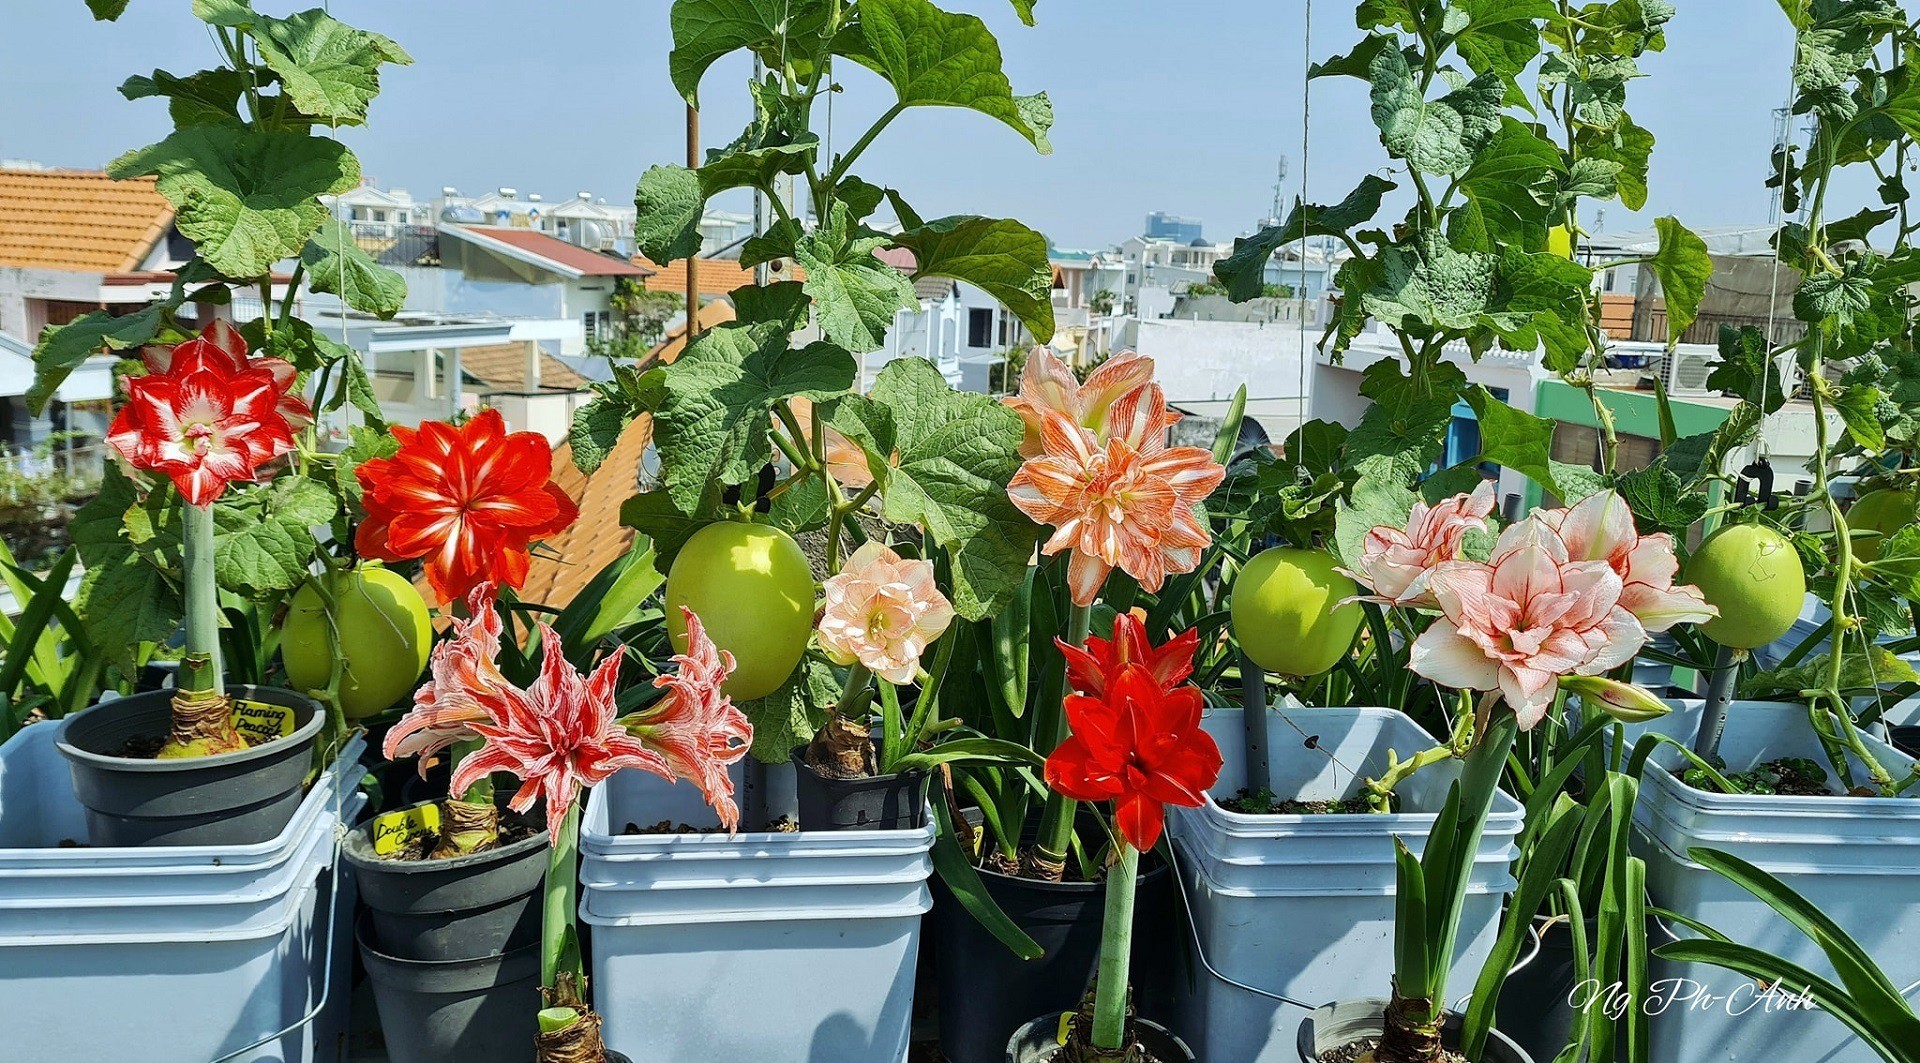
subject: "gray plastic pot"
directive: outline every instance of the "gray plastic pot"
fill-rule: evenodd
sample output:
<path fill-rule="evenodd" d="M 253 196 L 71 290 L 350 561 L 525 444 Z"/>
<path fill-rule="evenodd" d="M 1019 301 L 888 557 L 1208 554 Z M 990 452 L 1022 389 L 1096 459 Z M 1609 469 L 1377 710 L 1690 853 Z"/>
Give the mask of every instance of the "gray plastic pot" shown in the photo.
<path fill-rule="evenodd" d="M 1324 1005 L 1311 1013 L 1298 1029 L 1298 1047 L 1300 1063 L 1319 1063 L 1323 1054 L 1360 1040 L 1380 1037 L 1384 1031 L 1383 1015 L 1389 1002 L 1383 998 L 1364 998 Z M 1493 1030 L 1477 1063 L 1535 1063 L 1531 1056 L 1499 1031 Z M 1457 1013 L 1447 1012 L 1442 1031 L 1443 1046 L 1457 1051 L 1461 1020 Z"/>
<path fill-rule="evenodd" d="M 119 755 L 128 740 L 166 734 L 170 728 L 172 690 L 157 691 L 104 702 L 61 721 L 57 746 L 69 763 L 75 796 L 85 808 L 90 843 L 95 847 L 247 845 L 273 840 L 292 819 L 304 796 L 303 784 L 311 767 L 313 743 L 325 719 L 315 702 L 292 691 L 238 684 L 227 689 L 234 698 L 289 706 L 296 713 L 294 734 L 240 752 L 180 760 L 137 759 Z"/>
<path fill-rule="evenodd" d="M 1064 1012 L 1057 1012 L 1031 1021 L 1020 1027 L 1007 1042 L 1006 1063 L 1041 1063 L 1054 1059 L 1060 1050 L 1059 1032 Z M 1163 1027 L 1148 1020 L 1136 1017 L 1132 1022 L 1134 1035 L 1153 1063 L 1194 1063 L 1196 1057 L 1184 1041 Z"/>
<path fill-rule="evenodd" d="M 343 844 L 343 855 L 355 871 L 361 896 L 370 911 L 369 941 L 391 957 L 413 960 L 454 960 L 497 955 L 538 941 L 541 911 L 535 901 L 548 861 L 548 835 L 544 829 L 500 848 L 455 858 L 416 860 L 387 860 L 373 853 L 369 824 L 352 830 Z"/>
<path fill-rule="evenodd" d="M 799 827 L 809 831 L 886 830 L 918 830 L 925 816 L 929 773 L 923 770 L 845 779 L 822 775 L 804 760 L 805 746 L 794 751 L 790 757 L 795 770 Z"/>
<path fill-rule="evenodd" d="M 530 1063 L 538 1025 L 540 960 L 537 943 L 491 957 L 437 961 L 408 960 L 387 955 L 368 944 L 369 921 L 362 919 L 356 933 L 360 955 L 370 978 L 389 1059 L 394 1063 Z"/>

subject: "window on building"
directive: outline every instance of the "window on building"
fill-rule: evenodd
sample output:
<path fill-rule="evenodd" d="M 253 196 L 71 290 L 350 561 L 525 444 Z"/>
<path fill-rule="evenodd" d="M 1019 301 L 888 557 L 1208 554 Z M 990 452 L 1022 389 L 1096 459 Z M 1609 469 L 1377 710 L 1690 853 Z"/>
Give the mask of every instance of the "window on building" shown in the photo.
<path fill-rule="evenodd" d="M 384 210 L 374 210 L 372 213 L 372 220 L 377 223 L 385 223 L 388 219 L 388 213 Z"/>
<path fill-rule="evenodd" d="M 599 334 L 598 330 L 600 314 L 593 311 L 588 311 L 582 315 L 584 338 L 589 341 L 595 340 Z"/>
<path fill-rule="evenodd" d="M 977 349 L 992 347 L 995 312 L 992 308 L 973 308 L 968 310 L 968 347 Z"/>

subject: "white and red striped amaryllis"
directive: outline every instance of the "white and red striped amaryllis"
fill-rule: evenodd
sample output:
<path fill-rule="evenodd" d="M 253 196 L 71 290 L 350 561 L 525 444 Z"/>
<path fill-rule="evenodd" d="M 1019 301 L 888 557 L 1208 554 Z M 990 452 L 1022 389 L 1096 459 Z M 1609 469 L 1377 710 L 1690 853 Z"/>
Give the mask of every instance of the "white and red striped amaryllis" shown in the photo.
<path fill-rule="evenodd" d="M 389 761 L 415 756 L 424 777 L 430 758 L 457 742 L 474 737 L 473 724 L 491 719 L 486 700 L 508 684 L 495 663 L 504 627 L 496 607 L 496 586 L 485 581 L 474 588 L 467 597 L 468 616 L 452 618 L 451 634 L 435 646 L 429 662 L 429 680 L 415 692 L 413 708 L 388 731 L 382 752 Z"/>
<path fill-rule="evenodd" d="M 484 744 L 459 762 L 451 779 L 450 793 L 463 794 L 477 781 L 496 771 L 508 771 L 523 781 L 508 807 L 524 813 L 543 797 L 550 836 L 558 841 L 565 816 L 581 792 L 626 767 L 639 767 L 673 780 L 675 771 L 662 754 L 628 732 L 617 719 L 616 695 L 620 655 L 609 655 L 585 677 L 566 659 L 559 635 L 544 622 L 538 626 L 544 655 L 540 675 L 526 691 L 505 682 L 496 686 L 477 685 L 468 692 L 486 713 L 469 724 Z"/>
<path fill-rule="evenodd" d="M 199 339 L 181 344 L 166 355 L 151 354 L 149 364 L 165 368 L 127 381 L 128 399 L 110 427 L 106 442 L 135 469 L 168 475 L 191 505 L 211 506 L 231 483 L 255 480 L 261 467 L 293 449 L 293 427 L 282 410 L 292 379 L 276 376 L 275 359 L 252 360 L 232 355 L 230 330 L 216 322 Z M 221 335 L 221 344 L 207 338 L 208 334 Z"/>
<path fill-rule="evenodd" d="M 282 395 L 277 408 L 292 430 L 299 431 L 313 423 L 313 413 L 308 403 L 295 389 L 299 371 L 289 362 L 280 358 L 251 355 L 245 337 L 224 320 L 215 319 L 193 339 L 174 346 L 153 345 L 142 349 L 142 358 L 150 374 L 166 374 L 176 363 L 191 360 L 216 366 L 226 372 L 236 373 L 249 369 L 263 369 L 271 373 Z"/>
<path fill-rule="evenodd" d="M 687 652 L 673 656 L 677 671 L 656 677 L 652 684 L 666 693 L 650 706 L 619 721 L 629 732 L 663 756 L 675 775 L 695 784 L 731 834 L 738 829 L 739 812 L 728 767 L 748 754 L 753 735 L 753 725 L 724 692 L 723 685 L 735 666 L 733 655 L 717 647 L 694 612 L 682 606 L 687 635 Z"/>

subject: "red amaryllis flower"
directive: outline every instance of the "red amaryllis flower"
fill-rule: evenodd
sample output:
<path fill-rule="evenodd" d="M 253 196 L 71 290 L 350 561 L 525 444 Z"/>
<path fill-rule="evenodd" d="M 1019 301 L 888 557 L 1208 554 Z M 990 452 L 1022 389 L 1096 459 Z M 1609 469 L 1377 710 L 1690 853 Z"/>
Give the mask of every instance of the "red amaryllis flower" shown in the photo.
<path fill-rule="evenodd" d="M 297 369 L 285 359 L 269 357 L 251 357 L 245 338 L 224 320 L 215 319 L 193 339 L 175 346 L 150 346 L 142 349 L 142 357 L 149 373 L 166 375 L 175 365 L 191 360 L 229 374 L 235 374 L 250 369 L 264 369 L 272 375 L 281 397 L 277 408 L 293 430 L 299 431 L 313 422 L 311 406 L 293 389 L 299 375 Z"/>
<path fill-rule="evenodd" d="M 1144 664 L 1126 664 L 1110 681 L 1104 698 L 1070 694 L 1064 707 L 1073 731 L 1046 760 L 1045 777 L 1051 789 L 1079 801 L 1113 801 L 1116 827 L 1125 841 L 1140 851 L 1151 850 L 1163 832 L 1165 804 L 1198 807 L 1220 773 L 1223 758 L 1215 742 L 1199 725 L 1204 701 L 1199 689 L 1191 685 L 1165 690 Z"/>
<path fill-rule="evenodd" d="M 734 786 L 726 768 L 746 756 L 753 736 L 753 726 L 722 690 L 725 681 L 736 665 L 733 655 L 719 648 L 706 634 L 697 615 L 682 606 L 686 621 L 687 651 L 672 658 L 679 666 L 677 673 L 658 676 L 653 683 L 667 693 L 649 707 L 620 721 L 631 734 L 663 756 L 674 774 L 696 784 L 731 835 L 738 829 L 739 811 L 733 799 Z"/>
<path fill-rule="evenodd" d="M 476 736 L 472 725 L 491 719 L 487 705 L 508 684 L 494 662 L 500 647 L 503 625 L 496 608 L 494 584 L 483 582 L 468 595 L 468 617 L 452 619 L 451 636 L 434 647 L 429 666 L 430 680 L 416 691 L 413 709 L 389 730 L 382 751 L 388 760 L 417 756 L 423 777 L 430 758 L 456 742 Z"/>
<path fill-rule="evenodd" d="M 1144 666 L 1163 689 L 1172 689 L 1191 675 L 1198 642 L 1197 630 L 1190 629 L 1158 647 L 1150 644 L 1144 624 L 1130 612 L 1115 615 L 1112 640 L 1089 636 L 1084 650 L 1056 637 L 1055 642 L 1066 661 L 1069 684 L 1079 693 L 1097 698 L 1106 696 L 1109 679 L 1129 664 Z"/>
<path fill-rule="evenodd" d="M 541 675 L 526 692 L 506 683 L 491 691 L 477 687 L 468 692 L 486 709 L 488 720 L 471 724 L 485 744 L 461 761 L 451 780 L 450 793 L 461 794 L 490 772 L 509 771 L 524 782 L 508 804 L 514 811 L 527 812 L 538 798 L 544 797 L 550 835 L 557 841 L 565 815 L 582 789 L 596 784 L 624 767 L 639 767 L 673 779 L 673 771 L 663 756 L 629 733 L 616 719 L 615 693 L 620 656 L 610 654 L 586 678 L 565 658 L 558 634 L 545 623 L 538 625 L 544 650 Z"/>
<path fill-rule="evenodd" d="M 1072 601 L 1079 606 L 1091 605 L 1114 567 L 1124 570 L 1149 591 L 1158 591 L 1168 575 L 1193 571 L 1211 537 L 1194 508 L 1224 479 L 1225 471 L 1206 450 L 1189 446 L 1168 447 L 1166 436 L 1168 412 L 1160 386 L 1150 384 L 1121 396 L 1109 413 L 1108 435 L 1104 438 L 1053 409 L 1040 409 L 1042 454 L 1026 459 L 1008 486 L 1010 500 L 1029 517 L 1056 529 L 1041 549 L 1045 556 L 1071 550 L 1068 579 Z"/>
<path fill-rule="evenodd" d="M 363 488 L 367 520 L 358 527 L 354 544 L 362 556 L 394 562 L 424 557 L 428 582 L 441 601 L 455 601 L 486 580 L 521 588 L 529 570 L 529 544 L 565 529 L 579 514 L 574 501 L 550 481 L 551 451 L 545 437 L 533 432 L 507 434 L 501 414 L 487 408 L 462 427 L 430 420 L 417 429 L 392 428 L 401 448 L 392 458 L 368 460 L 357 467 L 356 475 Z"/>
<path fill-rule="evenodd" d="M 166 370 L 127 380 L 128 398 L 109 429 L 107 443 L 136 469 L 168 475 L 191 505 L 210 506 L 232 482 L 253 480 L 262 466 L 293 449 L 292 429 L 279 407 L 287 392 L 271 370 L 229 356 L 210 342 L 189 341 L 166 359 Z"/>

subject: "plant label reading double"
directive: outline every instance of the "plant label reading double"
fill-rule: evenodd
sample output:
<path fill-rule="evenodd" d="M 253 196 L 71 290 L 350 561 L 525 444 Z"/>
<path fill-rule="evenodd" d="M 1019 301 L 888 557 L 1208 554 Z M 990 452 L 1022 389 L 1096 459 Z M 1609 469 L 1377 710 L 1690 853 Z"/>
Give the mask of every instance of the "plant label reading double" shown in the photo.
<path fill-rule="evenodd" d="M 393 855 L 417 840 L 439 832 L 440 824 L 440 807 L 431 803 L 415 807 L 382 814 L 372 821 L 372 843 L 375 854 L 381 856 Z"/>
<path fill-rule="evenodd" d="M 248 700 L 237 699 L 233 702 L 232 717 L 235 729 L 252 745 L 292 735 L 295 729 L 295 711 L 292 707 Z"/>

